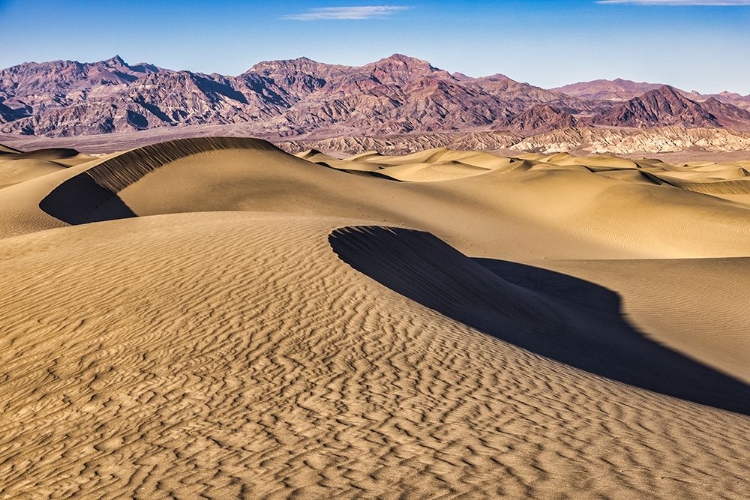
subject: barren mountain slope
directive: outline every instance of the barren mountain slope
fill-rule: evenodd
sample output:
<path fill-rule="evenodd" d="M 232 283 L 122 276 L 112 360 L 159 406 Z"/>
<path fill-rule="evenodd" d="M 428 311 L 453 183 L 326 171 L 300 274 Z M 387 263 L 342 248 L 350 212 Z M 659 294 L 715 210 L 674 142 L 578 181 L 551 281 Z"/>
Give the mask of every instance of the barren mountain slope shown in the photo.
<path fill-rule="evenodd" d="M 267 138 L 313 136 L 318 137 L 491 130 L 509 130 L 527 136 L 588 123 L 618 127 L 657 127 L 673 125 L 750 129 L 750 113 L 737 105 L 743 103 L 743 97 L 728 93 L 711 96 L 690 95 L 667 86 L 651 89 L 652 85 L 621 81 L 572 85 L 569 95 L 557 90 L 547 90 L 500 75 L 472 78 L 433 67 L 429 62 L 398 54 L 358 67 L 323 64 L 304 58 L 259 63 L 240 75 L 230 76 L 166 70 L 147 64 L 129 65 L 118 57 L 96 63 L 61 61 L 23 64 L 0 71 L 0 132 L 16 135 L 61 137 L 197 126 L 223 126 L 239 135 L 260 135 Z M 631 101 L 621 102 L 626 95 Z"/>

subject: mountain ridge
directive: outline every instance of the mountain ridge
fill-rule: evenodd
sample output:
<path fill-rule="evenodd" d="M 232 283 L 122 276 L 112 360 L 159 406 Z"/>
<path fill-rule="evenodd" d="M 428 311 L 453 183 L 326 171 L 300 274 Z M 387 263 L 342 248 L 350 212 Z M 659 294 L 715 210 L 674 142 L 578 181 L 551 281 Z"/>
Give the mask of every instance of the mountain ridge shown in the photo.
<path fill-rule="evenodd" d="M 236 76 L 170 70 L 147 63 L 129 65 L 119 55 L 100 62 L 55 61 L 44 63 L 27 63 L 0 70 L 0 132 L 12 135 L 63 137 L 201 125 L 237 126 L 253 135 L 286 140 L 314 135 L 320 137 L 448 132 L 507 131 L 526 137 L 566 128 L 588 127 L 647 128 L 670 126 L 725 128 L 750 131 L 750 98 L 729 92 L 708 96 L 681 91 L 670 86 L 632 82 L 625 80 L 583 82 L 553 89 L 543 89 L 499 74 L 475 78 L 435 67 L 427 61 L 400 54 L 393 55 L 359 67 L 320 63 L 307 58 L 260 62 Z"/>

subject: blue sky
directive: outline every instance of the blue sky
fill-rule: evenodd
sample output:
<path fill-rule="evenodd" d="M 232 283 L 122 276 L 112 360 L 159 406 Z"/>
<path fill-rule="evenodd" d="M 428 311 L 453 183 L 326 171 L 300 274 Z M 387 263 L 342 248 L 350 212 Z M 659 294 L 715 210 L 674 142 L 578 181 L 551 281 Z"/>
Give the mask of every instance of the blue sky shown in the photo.
<path fill-rule="evenodd" d="M 148 62 L 167 68 L 236 75 L 260 61 L 305 56 L 322 62 L 361 65 L 398 52 L 427 60 L 437 67 L 478 77 L 501 72 L 515 79 L 546 87 L 600 78 L 621 78 L 674 85 L 683 89 L 710 93 L 728 90 L 750 95 L 750 0 L 581 0 L 457 1 L 383 0 L 313 2 L 298 0 L 259 2 L 232 0 L 200 0 L 169 2 L 157 0 L 95 1 L 0 0 L 0 68 L 25 62 L 64 59 L 95 62 L 119 54 L 129 63 Z"/>

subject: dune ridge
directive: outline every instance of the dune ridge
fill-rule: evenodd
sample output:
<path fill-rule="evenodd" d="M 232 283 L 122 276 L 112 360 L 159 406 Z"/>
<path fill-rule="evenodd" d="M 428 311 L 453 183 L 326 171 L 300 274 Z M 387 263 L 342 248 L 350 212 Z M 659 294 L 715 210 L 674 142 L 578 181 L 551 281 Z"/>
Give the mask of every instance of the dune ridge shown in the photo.
<path fill-rule="evenodd" d="M 133 217 L 135 213 L 117 196 L 119 192 L 160 167 L 186 157 L 209 152 L 231 149 L 276 150 L 271 144 L 261 140 L 245 138 L 198 138 L 175 140 L 164 143 L 142 147 L 116 155 L 99 162 L 61 184 L 40 202 L 39 207 L 47 213 L 70 224 L 79 224 L 104 220 Z"/>
<path fill-rule="evenodd" d="M 83 163 L 90 161 L 91 157 L 71 148 L 55 148 L 38 150 L 26 152 L 6 147 L 0 144 L 0 188 L 6 187 Z"/>
<path fill-rule="evenodd" d="M 20 151 L 16 149 L 6 145 L 0 144 L 0 152 L 1 154 L 10 153 L 20 153 Z"/>
<path fill-rule="evenodd" d="M 142 147 L 121 154 L 102 162 L 86 171 L 87 175 L 91 176 L 97 184 L 115 194 L 140 179 L 145 175 L 164 165 L 192 155 L 214 151 L 230 149 L 277 150 L 275 146 L 263 140 L 247 138 L 221 137 L 202 137 L 190 139 L 180 139 Z"/>

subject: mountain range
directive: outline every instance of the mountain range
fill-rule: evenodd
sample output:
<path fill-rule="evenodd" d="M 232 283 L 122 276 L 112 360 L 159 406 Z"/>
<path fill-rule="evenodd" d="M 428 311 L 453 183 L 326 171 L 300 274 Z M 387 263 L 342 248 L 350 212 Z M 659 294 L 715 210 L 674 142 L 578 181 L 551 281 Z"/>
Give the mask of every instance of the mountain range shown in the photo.
<path fill-rule="evenodd" d="M 425 61 L 397 54 L 360 67 L 325 64 L 306 59 L 260 62 L 238 77 L 169 70 L 145 63 L 130 65 L 118 56 L 96 63 L 65 61 L 20 64 L 0 71 L 0 132 L 13 135 L 65 137 L 195 125 L 225 125 L 242 129 L 246 134 L 287 140 L 349 136 L 383 136 L 391 134 L 454 132 L 509 132 L 522 139 L 567 129 L 613 128 L 644 129 L 660 127 L 713 128 L 750 131 L 750 97 L 726 92 L 714 96 L 682 91 L 670 86 L 621 80 L 596 80 L 548 90 L 514 80 L 502 74 L 476 78 L 435 68 Z"/>

